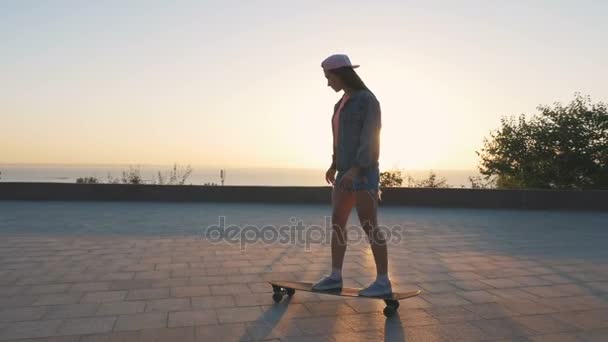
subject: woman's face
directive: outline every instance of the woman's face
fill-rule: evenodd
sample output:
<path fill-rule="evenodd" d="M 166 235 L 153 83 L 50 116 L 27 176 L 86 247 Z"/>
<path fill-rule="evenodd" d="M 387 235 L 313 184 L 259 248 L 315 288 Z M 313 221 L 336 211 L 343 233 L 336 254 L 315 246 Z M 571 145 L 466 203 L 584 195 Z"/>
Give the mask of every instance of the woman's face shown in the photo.
<path fill-rule="evenodd" d="M 343 86 L 341 81 L 337 75 L 333 73 L 326 71 L 324 71 L 325 76 L 327 80 L 327 86 L 331 87 L 335 92 L 337 92 L 343 89 Z"/>

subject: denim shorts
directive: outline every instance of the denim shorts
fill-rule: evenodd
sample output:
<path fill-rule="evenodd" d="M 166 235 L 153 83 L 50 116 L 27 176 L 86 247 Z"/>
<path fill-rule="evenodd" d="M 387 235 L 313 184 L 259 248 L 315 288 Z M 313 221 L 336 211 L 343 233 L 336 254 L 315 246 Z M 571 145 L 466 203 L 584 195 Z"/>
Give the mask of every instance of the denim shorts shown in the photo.
<path fill-rule="evenodd" d="M 351 191 L 367 190 L 374 192 L 378 192 L 380 179 L 378 166 L 373 168 L 363 169 L 361 174 L 354 179 L 353 184 Z M 342 178 L 347 171 L 339 171 L 336 178 L 335 183 L 337 188 Z"/>

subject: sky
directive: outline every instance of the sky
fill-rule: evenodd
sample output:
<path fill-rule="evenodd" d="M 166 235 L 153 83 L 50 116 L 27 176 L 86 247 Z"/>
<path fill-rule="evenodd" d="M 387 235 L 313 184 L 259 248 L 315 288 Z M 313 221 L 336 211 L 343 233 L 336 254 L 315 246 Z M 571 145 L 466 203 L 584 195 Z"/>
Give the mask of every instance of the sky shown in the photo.
<path fill-rule="evenodd" d="M 369 0 L 247 1 L 30 1 L 0 1 L 0 163 L 103 164 L 186 164 L 211 167 L 292 168 L 327 168 L 331 162 L 331 120 L 333 105 L 341 95 L 328 88 L 319 63 L 331 53 L 346 53 L 360 68 L 356 70 L 380 101 L 382 112 L 380 168 L 431 169 L 475 169 L 480 159 L 477 155 L 490 131 L 499 128 L 502 115 L 535 114 L 537 105 L 569 102 L 576 91 L 608 103 L 608 2 L 599 0 L 557 1 L 408 1 Z"/>

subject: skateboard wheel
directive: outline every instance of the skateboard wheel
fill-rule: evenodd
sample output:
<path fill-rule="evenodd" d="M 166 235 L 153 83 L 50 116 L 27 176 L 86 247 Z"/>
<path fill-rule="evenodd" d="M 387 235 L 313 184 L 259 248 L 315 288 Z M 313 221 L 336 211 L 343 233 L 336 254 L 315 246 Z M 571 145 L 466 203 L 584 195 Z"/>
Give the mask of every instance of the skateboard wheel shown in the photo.
<path fill-rule="evenodd" d="M 277 303 L 281 301 L 283 297 L 284 296 L 280 293 L 274 293 L 272 299 L 273 297 L 274 302 Z"/>
<path fill-rule="evenodd" d="M 391 306 L 388 306 L 384 308 L 383 312 L 386 317 L 391 317 L 395 314 L 396 310 L 397 309 Z"/>
<path fill-rule="evenodd" d="M 289 288 L 287 288 L 286 291 L 287 295 L 291 297 L 292 296 L 295 294 L 295 289 Z"/>

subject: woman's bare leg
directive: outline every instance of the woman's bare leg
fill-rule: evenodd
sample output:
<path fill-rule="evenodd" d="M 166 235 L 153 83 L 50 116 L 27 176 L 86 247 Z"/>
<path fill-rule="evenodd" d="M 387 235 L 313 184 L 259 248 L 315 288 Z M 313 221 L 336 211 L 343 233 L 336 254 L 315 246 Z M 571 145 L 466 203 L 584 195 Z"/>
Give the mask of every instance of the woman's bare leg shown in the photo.
<path fill-rule="evenodd" d="M 342 191 L 338 188 L 334 186 L 332 193 L 332 236 L 331 241 L 332 263 L 332 270 L 341 270 L 346 249 L 347 237 L 346 227 L 350 213 L 355 203 L 355 193 L 348 191 Z"/>
<path fill-rule="evenodd" d="M 387 275 L 388 269 L 387 246 L 384 236 L 381 235 L 378 229 L 377 218 L 378 196 L 375 192 L 367 190 L 356 191 L 356 205 L 357 211 L 361 225 L 368 238 L 370 243 L 376 266 L 377 275 Z"/>

